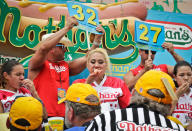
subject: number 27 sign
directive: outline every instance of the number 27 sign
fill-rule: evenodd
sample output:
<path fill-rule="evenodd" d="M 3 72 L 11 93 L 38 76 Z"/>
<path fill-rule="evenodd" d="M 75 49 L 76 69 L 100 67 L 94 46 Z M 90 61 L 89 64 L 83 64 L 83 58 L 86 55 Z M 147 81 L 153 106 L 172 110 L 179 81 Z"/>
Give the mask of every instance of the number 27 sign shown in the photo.
<path fill-rule="evenodd" d="M 77 19 L 79 23 L 79 26 L 78 27 L 84 30 L 86 30 L 93 33 L 97 34 L 101 34 L 100 33 L 96 31 L 96 28 L 99 23 L 98 13 L 97 10 L 91 7 L 75 2 L 67 2 L 68 9 L 70 16 L 75 16 Z"/>
<path fill-rule="evenodd" d="M 151 24 L 145 22 L 139 21 L 135 21 L 135 42 L 143 43 L 146 44 L 156 46 L 161 46 L 164 42 L 165 41 L 164 26 L 159 25 Z"/>

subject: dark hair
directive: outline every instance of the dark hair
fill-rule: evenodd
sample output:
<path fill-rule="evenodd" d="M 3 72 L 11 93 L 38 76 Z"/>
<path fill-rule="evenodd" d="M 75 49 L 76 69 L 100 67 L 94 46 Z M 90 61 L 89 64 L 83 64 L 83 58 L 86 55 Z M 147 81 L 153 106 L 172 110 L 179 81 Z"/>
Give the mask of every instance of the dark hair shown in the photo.
<path fill-rule="evenodd" d="M 183 66 L 187 66 L 191 68 L 192 71 L 192 66 L 186 61 L 179 61 L 174 67 L 173 74 L 176 75 L 177 75 L 178 69 L 179 67 Z"/>
<path fill-rule="evenodd" d="M 0 86 L 1 86 L 5 87 L 3 86 L 7 83 L 5 83 L 5 79 L 3 75 L 4 71 L 5 72 L 10 75 L 12 71 L 14 66 L 19 65 L 21 64 L 17 61 L 15 60 L 10 60 L 6 62 L 1 66 L 0 71 Z"/>

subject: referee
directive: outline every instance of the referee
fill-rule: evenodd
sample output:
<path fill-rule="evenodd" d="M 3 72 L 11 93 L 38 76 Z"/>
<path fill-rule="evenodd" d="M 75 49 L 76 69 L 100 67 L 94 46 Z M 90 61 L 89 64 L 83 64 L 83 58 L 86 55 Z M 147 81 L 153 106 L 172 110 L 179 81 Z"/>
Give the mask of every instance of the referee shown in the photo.
<path fill-rule="evenodd" d="M 171 77 L 165 73 L 160 71 L 151 70 L 151 71 L 146 72 L 137 82 L 135 86 L 135 89 L 132 94 L 131 102 L 130 106 L 124 109 L 119 109 L 104 113 L 97 116 L 92 120 L 90 124 L 86 129 L 86 131 L 142 131 L 185 131 L 185 130 L 182 125 L 180 125 L 174 122 L 167 118 L 170 113 L 171 106 L 172 100 L 166 88 L 161 80 L 162 78 L 166 78 L 169 82 L 174 91 L 176 90 L 175 87 L 174 83 Z"/>

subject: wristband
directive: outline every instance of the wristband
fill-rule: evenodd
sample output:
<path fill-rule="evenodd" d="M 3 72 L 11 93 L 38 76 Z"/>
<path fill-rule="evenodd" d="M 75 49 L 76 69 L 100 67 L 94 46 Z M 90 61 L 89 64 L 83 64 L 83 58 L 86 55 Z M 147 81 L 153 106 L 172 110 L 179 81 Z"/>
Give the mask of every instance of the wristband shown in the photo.
<path fill-rule="evenodd" d="M 94 45 L 98 46 L 102 45 L 102 44 L 101 40 L 100 43 L 98 43 L 94 41 L 93 44 Z"/>

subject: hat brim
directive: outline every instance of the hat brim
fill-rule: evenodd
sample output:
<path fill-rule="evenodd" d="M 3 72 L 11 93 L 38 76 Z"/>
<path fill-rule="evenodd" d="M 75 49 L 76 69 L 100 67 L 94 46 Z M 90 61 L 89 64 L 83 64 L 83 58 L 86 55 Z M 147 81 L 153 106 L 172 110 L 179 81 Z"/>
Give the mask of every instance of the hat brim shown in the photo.
<path fill-rule="evenodd" d="M 60 43 L 64 45 L 66 46 L 64 47 L 70 47 L 75 45 L 66 37 L 64 35 L 62 38 L 58 43 Z M 43 40 L 39 43 L 33 48 L 31 49 L 35 51 L 39 49 L 42 44 L 42 42 L 43 41 L 47 39 L 47 38 L 53 34 L 54 33 L 49 33 L 51 34 L 46 34 L 46 38 L 44 40 L 43 38 L 41 39 Z"/>
<path fill-rule="evenodd" d="M 64 102 L 65 100 L 66 102 L 66 98 L 67 97 L 63 98 L 57 102 L 59 103 L 57 104 L 60 104 Z"/>

